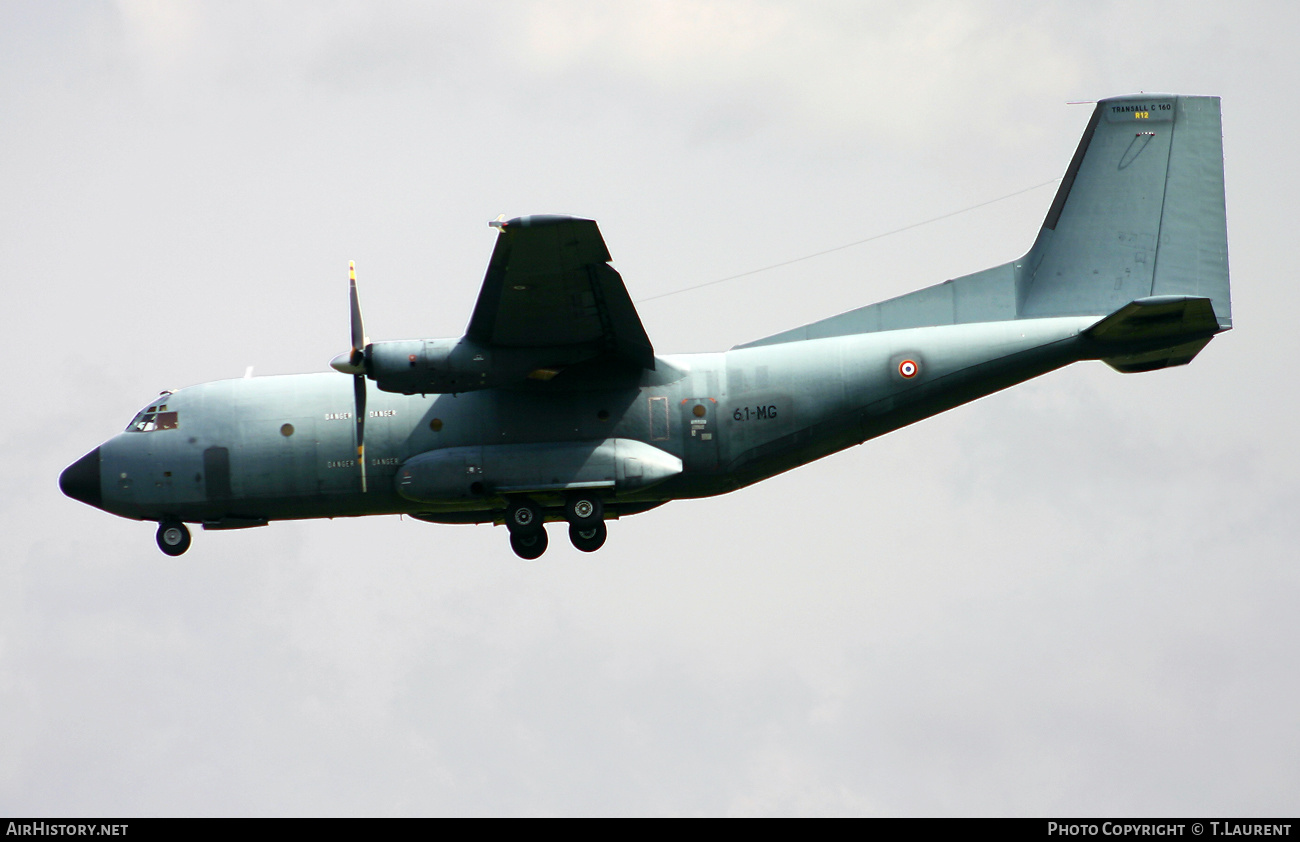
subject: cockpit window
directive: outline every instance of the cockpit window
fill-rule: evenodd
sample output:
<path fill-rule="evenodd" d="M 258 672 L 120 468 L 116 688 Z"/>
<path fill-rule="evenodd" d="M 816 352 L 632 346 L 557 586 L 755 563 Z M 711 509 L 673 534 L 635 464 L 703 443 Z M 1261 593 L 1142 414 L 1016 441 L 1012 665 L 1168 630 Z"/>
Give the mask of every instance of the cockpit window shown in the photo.
<path fill-rule="evenodd" d="M 167 404 L 156 404 L 148 407 L 140 412 L 126 428 L 126 432 L 151 432 L 178 428 L 178 411 L 169 411 Z"/>

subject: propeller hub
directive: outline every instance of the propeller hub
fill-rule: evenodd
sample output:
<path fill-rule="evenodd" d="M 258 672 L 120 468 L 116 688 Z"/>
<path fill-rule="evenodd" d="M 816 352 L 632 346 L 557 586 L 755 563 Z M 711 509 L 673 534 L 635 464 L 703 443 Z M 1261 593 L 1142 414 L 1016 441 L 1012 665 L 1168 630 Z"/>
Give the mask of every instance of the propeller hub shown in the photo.
<path fill-rule="evenodd" d="M 351 351 L 338 355 L 331 360 L 330 365 L 333 369 L 341 373 L 355 375 L 360 375 L 365 374 L 364 356 L 357 363 L 353 363 L 354 355 Z"/>

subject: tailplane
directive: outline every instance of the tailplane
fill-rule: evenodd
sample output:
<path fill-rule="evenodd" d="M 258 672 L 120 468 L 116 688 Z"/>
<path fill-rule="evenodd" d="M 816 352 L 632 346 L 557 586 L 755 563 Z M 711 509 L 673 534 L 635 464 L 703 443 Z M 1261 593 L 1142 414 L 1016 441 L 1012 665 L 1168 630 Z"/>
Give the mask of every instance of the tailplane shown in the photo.
<path fill-rule="evenodd" d="M 1135 300 L 1083 331 L 1082 338 L 1090 353 L 1119 371 L 1126 373 L 1142 372 L 1189 363 L 1221 329 L 1210 299 L 1185 296 L 1154 296 Z"/>

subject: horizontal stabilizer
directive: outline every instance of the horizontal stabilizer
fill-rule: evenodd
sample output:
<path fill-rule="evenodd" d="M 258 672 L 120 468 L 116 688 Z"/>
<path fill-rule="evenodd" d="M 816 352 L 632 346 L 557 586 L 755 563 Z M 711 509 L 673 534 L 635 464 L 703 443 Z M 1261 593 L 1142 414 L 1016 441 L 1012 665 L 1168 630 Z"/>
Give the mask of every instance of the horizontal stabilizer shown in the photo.
<path fill-rule="evenodd" d="M 1210 299 L 1185 296 L 1156 296 L 1133 301 L 1098 322 L 1083 332 L 1083 339 L 1092 346 L 1091 354 L 1126 374 L 1188 364 L 1221 328 Z"/>

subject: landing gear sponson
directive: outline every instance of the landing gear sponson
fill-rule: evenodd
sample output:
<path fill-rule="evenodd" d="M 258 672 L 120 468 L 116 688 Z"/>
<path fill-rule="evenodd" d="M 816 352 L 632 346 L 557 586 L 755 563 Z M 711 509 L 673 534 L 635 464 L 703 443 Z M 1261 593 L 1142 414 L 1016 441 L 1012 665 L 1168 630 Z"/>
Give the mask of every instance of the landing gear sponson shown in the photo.
<path fill-rule="evenodd" d="M 540 557 L 547 550 L 548 540 L 544 526 L 545 518 L 541 507 L 530 498 L 512 498 L 507 508 L 504 521 L 509 531 L 511 548 L 519 557 L 530 560 Z M 607 528 L 603 518 L 603 503 L 598 495 L 580 492 L 568 496 L 565 501 L 564 516 L 569 525 L 569 536 L 574 547 L 584 552 L 593 552 L 603 546 L 607 537 Z"/>

